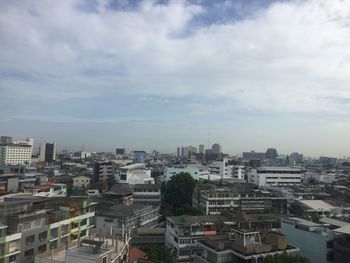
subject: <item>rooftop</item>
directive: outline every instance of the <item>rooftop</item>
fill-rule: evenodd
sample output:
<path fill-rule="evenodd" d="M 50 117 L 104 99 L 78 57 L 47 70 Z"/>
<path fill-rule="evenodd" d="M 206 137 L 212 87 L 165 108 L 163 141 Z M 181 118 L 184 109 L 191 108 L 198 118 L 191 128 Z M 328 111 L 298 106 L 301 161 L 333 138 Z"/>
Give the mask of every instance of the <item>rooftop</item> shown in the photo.
<path fill-rule="evenodd" d="M 350 225 L 350 222 L 347 222 L 336 219 L 325 217 L 320 219 L 321 222 L 324 223 L 339 227 L 341 228 L 342 227 Z"/>
<path fill-rule="evenodd" d="M 310 208 L 311 209 L 318 211 L 330 211 L 330 210 L 335 208 L 335 207 L 329 204 L 324 201 L 320 200 L 300 200 L 301 203 L 306 206 Z"/>
<path fill-rule="evenodd" d="M 177 216 L 167 217 L 167 219 L 171 221 L 175 224 L 182 225 L 190 225 L 203 223 L 207 223 L 224 222 L 228 220 L 224 216 L 218 215 L 209 215 L 197 216 L 183 215 L 181 216 Z"/>

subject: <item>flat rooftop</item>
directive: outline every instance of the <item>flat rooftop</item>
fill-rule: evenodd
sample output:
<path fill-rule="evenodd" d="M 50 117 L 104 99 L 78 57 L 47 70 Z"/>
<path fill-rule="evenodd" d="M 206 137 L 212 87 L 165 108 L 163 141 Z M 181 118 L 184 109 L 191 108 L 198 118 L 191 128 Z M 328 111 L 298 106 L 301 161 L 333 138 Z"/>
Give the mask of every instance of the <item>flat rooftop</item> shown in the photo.
<path fill-rule="evenodd" d="M 330 211 L 330 210 L 335 208 L 335 207 L 329 204 L 322 200 L 302 200 L 298 201 L 300 202 L 304 205 L 310 208 L 311 209 L 318 211 Z"/>

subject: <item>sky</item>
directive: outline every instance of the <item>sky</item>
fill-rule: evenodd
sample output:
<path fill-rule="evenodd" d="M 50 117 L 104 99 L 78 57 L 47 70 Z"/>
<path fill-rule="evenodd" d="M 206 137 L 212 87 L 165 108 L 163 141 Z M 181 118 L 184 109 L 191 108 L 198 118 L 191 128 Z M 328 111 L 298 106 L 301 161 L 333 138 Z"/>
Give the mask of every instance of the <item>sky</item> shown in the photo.
<path fill-rule="evenodd" d="M 26 1 L 0 1 L 0 134 L 18 138 L 33 137 L 36 143 L 55 141 L 59 149 L 80 150 L 82 146 L 91 151 L 113 151 L 117 147 L 175 152 L 177 146 L 220 143 L 225 153 L 235 154 L 250 150 L 263 151 L 273 146 L 281 153 L 299 152 L 312 156 L 350 156 L 350 1 L 332 0 L 234 0 L 230 1 L 190 0 L 150 1 L 104 0 Z"/>

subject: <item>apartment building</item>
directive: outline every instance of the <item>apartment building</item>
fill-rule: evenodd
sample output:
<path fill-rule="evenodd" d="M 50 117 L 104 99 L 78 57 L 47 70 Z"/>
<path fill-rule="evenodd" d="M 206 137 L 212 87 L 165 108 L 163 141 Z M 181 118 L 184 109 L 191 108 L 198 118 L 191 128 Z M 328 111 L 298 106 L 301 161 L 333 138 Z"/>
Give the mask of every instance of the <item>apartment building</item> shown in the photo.
<path fill-rule="evenodd" d="M 202 247 L 201 247 L 195 242 L 204 238 L 204 236 L 215 236 L 217 233 L 217 224 L 227 221 L 226 217 L 220 216 L 192 216 L 185 215 L 181 216 L 166 217 L 165 245 L 173 249 L 176 257 L 177 262 L 188 262 L 194 255 L 203 251 Z"/>
<path fill-rule="evenodd" d="M 56 198 L 52 199 L 48 198 L 43 200 L 35 198 L 31 200 L 21 200 L 11 201 L 5 200 L 1 206 L 1 210 L 6 214 L 2 214 L 1 220 L 6 222 L 8 236 L 19 235 L 19 251 L 16 256 L 15 262 L 23 262 L 30 263 L 34 262 L 35 255 L 40 254 L 52 248 L 64 247 L 69 243 L 81 238 L 89 235 L 89 231 L 93 227 L 92 220 L 94 213 L 93 209 L 90 203 L 81 199 L 65 198 Z"/>
<path fill-rule="evenodd" d="M 19 255 L 21 247 L 20 245 L 21 237 L 22 237 L 21 233 L 10 234 L 9 235 L 7 230 L 8 226 L 1 223 L 0 224 L 0 262 L 7 263 L 20 263 L 20 259 Z"/>

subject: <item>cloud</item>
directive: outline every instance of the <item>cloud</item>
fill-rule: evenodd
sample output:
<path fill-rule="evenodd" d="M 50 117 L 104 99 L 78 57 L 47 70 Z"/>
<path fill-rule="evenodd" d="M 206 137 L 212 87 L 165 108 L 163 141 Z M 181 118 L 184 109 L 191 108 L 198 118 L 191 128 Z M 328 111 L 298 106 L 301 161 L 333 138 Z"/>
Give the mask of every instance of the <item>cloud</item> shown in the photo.
<path fill-rule="evenodd" d="M 125 4 L 113 9 L 111 1 L 71 1 L 3 1 L 0 5 L 0 91 L 4 97 L 15 99 L 19 93 L 28 97 L 31 102 L 46 99 L 64 102 L 71 98 L 89 98 L 98 97 L 102 94 L 117 98 L 120 94 L 142 96 L 166 101 L 173 98 L 203 97 L 203 103 L 209 98 L 218 102 L 225 98 L 223 110 L 235 108 L 264 112 L 348 115 L 350 111 L 350 73 L 350 2 L 341 0 L 319 1 L 287 1 L 272 3 L 264 7 L 256 8 L 247 16 L 239 19 L 235 17 L 213 20 L 194 26 L 196 20 L 204 20 L 211 12 L 207 5 L 186 1 L 171 1 L 164 3 L 153 1 L 138 2 L 132 6 Z M 190 108 L 198 102 L 186 99 Z M 223 2 L 223 9 L 229 9 L 228 5 Z"/>

